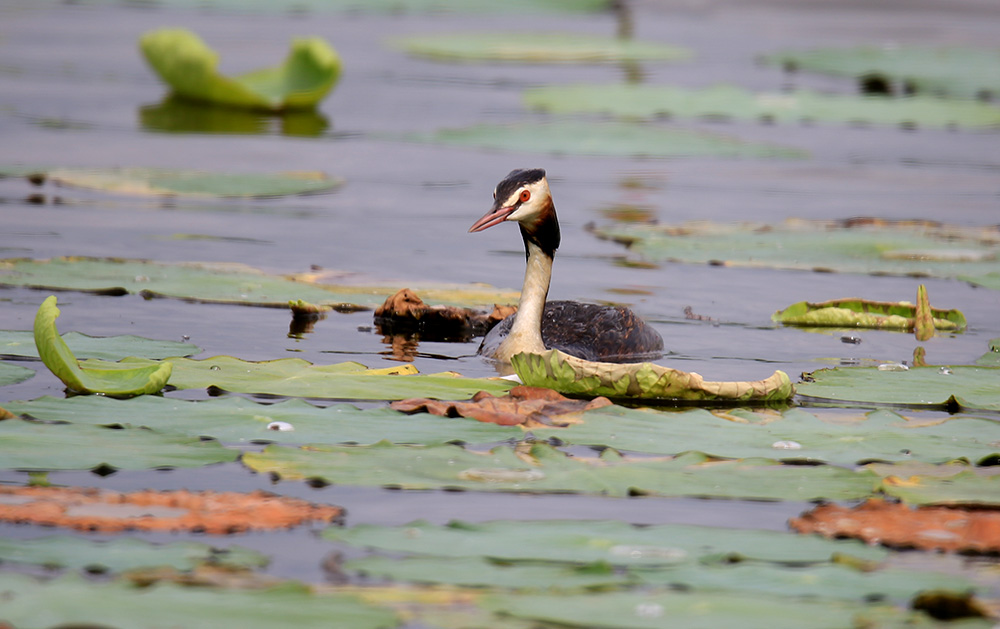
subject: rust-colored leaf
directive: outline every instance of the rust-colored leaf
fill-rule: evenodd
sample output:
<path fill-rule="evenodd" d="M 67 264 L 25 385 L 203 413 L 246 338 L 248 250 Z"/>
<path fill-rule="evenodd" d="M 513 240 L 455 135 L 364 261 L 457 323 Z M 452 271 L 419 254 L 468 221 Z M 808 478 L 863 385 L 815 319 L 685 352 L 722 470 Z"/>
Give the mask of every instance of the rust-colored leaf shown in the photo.
<path fill-rule="evenodd" d="M 460 334 L 464 333 L 483 334 L 516 309 L 509 306 L 495 306 L 493 312 L 487 313 L 468 308 L 443 305 L 432 306 L 424 303 L 418 295 L 407 287 L 387 298 L 385 302 L 374 311 L 375 322 L 383 326 L 400 326 L 423 330 L 431 330 L 444 333 Z"/>
<path fill-rule="evenodd" d="M 416 398 L 393 402 L 390 406 L 395 410 L 410 414 L 423 412 L 446 417 L 464 417 L 505 426 L 520 425 L 524 427 L 562 425 L 573 423 L 572 414 L 613 404 L 608 398 L 600 397 L 587 401 L 569 399 L 550 389 L 520 386 L 510 390 L 505 396 L 497 397 L 485 392 L 479 392 L 469 401 L 443 401 L 421 398 Z"/>
<path fill-rule="evenodd" d="M 910 548 L 951 552 L 991 554 L 1000 552 L 1000 510 L 975 510 L 933 506 L 913 508 L 900 503 L 892 503 L 872 498 L 852 509 L 832 504 L 821 505 L 797 518 L 789 520 L 791 527 L 801 533 L 816 533 L 830 538 L 851 537 L 893 548 Z"/>
<path fill-rule="evenodd" d="M 319 505 L 298 499 L 280 496 L 261 491 L 246 493 L 227 492 L 147 491 L 124 493 L 86 488 L 26 487 L 0 487 L 0 521 L 65 527 L 88 531 L 117 532 L 128 530 L 163 531 L 189 531 L 216 534 L 228 534 L 264 529 L 290 528 L 310 521 L 329 522 L 340 517 L 343 511 L 337 506 Z"/>

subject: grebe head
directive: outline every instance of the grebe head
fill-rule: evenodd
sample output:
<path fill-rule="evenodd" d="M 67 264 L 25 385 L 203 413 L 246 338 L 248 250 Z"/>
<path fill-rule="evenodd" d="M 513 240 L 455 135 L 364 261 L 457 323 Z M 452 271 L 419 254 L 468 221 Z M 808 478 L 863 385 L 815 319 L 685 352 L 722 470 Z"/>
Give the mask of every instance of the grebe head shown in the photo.
<path fill-rule="evenodd" d="M 526 242 L 532 242 L 552 256 L 560 243 L 559 227 L 544 168 L 512 170 L 494 189 L 494 203 L 490 210 L 470 227 L 469 232 L 478 232 L 506 221 L 515 221 L 520 225 L 522 234 Z"/>

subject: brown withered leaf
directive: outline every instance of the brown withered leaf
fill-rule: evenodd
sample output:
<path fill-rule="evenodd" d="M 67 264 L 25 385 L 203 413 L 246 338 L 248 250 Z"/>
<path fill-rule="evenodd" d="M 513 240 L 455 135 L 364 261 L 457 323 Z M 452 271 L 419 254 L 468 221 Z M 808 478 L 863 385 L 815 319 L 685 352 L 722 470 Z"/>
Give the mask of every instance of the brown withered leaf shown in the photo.
<path fill-rule="evenodd" d="M 395 410 L 410 414 L 423 412 L 446 417 L 464 417 L 505 426 L 520 425 L 524 427 L 566 425 L 574 421 L 572 415 L 584 411 L 611 405 L 611 401 L 603 396 L 587 401 L 569 399 L 550 389 L 519 386 L 512 388 L 505 396 L 497 397 L 482 391 L 473 396 L 472 401 L 444 401 L 422 398 L 415 398 L 394 402 L 390 406 Z"/>
<path fill-rule="evenodd" d="M 143 491 L 124 493 L 87 488 L 25 487 L 0 487 L 0 521 L 67 527 L 80 530 L 114 532 L 129 530 L 202 532 L 212 534 L 232 534 L 252 530 L 289 528 L 311 521 L 327 523 L 342 516 L 342 509 L 335 506 L 314 504 L 303 500 L 275 495 L 264 491 L 244 492 Z"/>
<path fill-rule="evenodd" d="M 1000 510 L 979 510 L 934 506 L 913 508 L 901 503 L 891 503 L 881 499 L 872 498 L 852 509 L 832 504 L 821 505 L 788 522 L 799 533 L 816 533 L 830 538 L 850 537 L 863 540 L 868 543 L 878 543 L 891 548 L 911 548 L 970 554 L 991 554 L 1000 552 Z"/>
<path fill-rule="evenodd" d="M 403 288 L 388 298 L 375 311 L 373 320 L 383 334 L 391 334 L 397 332 L 416 331 L 436 337 L 447 338 L 480 336 L 484 334 L 501 320 L 516 311 L 516 307 L 495 305 L 492 312 L 487 313 L 469 308 L 441 305 L 432 306 L 424 303 L 418 295 L 408 288 Z"/>

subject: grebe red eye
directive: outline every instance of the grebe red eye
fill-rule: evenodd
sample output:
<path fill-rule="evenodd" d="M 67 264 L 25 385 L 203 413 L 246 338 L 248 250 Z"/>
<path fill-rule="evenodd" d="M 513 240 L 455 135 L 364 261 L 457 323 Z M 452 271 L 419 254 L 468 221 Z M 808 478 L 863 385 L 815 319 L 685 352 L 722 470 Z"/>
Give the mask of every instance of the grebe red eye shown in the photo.
<path fill-rule="evenodd" d="M 523 203 L 528 201 L 531 197 L 531 193 L 529 189 L 525 189 L 520 192 L 519 200 Z"/>

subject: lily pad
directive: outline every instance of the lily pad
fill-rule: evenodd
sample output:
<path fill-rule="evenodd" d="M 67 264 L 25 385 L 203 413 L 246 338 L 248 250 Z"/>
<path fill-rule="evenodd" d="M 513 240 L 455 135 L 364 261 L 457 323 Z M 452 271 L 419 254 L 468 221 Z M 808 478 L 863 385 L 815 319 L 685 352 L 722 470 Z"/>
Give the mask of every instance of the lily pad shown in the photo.
<path fill-rule="evenodd" d="M 259 173 L 246 174 L 151 168 L 45 168 L 0 166 L 0 177 L 25 177 L 39 185 L 47 181 L 57 185 L 90 189 L 108 193 L 125 195 L 209 198 L 214 197 L 273 197 L 329 191 L 342 185 L 343 181 L 318 172 Z"/>
<path fill-rule="evenodd" d="M 141 428 L 193 437 L 211 437 L 225 443 L 273 442 L 287 444 L 373 444 L 384 439 L 403 444 L 440 444 L 452 441 L 475 443 L 493 443 L 524 436 L 521 428 L 425 415 L 411 417 L 387 408 L 360 409 L 347 403 L 318 407 L 300 399 L 293 399 L 267 404 L 259 404 L 240 396 L 228 396 L 192 401 L 156 396 L 143 396 L 125 401 L 98 396 L 79 396 L 66 399 L 46 396 L 31 401 L 2 403 L 9 411 L 47 422 L 68 422 L 109 427 Z"/>
<path fill-rule="evenodd" d="M 716 157 L 753 157 L 791 159 L 801 159 L 807 155 L 798 149 L 774 145 L 747 142 L 724 135 L 654 124 L 554 120 L 541 123 L 526 123 L 506 125 L 480 125 L 463 128 L 444 129 L 432 133 L 407 135 L 406 139 L 418 142 L 528 153 L 666 158 L 707 156 Z"/>
<path fill-rule="evenodd" d="M 393 43 L 413 55 L 441 61 L 503 61 L 537 63 L 601 63 L 629 61 L 671 61 L 687 59 L 693 55 L 688 49 L 656 43 L 617 38 L 605 38 L 567 33 L 539 33 L 506 32 L 498 33 L 450 34 L 446 33 L 429 36 L 410 37 L 398 40 Z"/>
<path fill-rule="evenodd" d="M 0 361 L 0 386 L 12 385 L 29 379 L 35 375 L 35 370 L 18 365 L 12 364 L 8 362 Z"/>
<path fill-rule="evenodd" d="M 574 114 L 578 113 L 609 114 L 624 118 L 689 117 L 704 117 L 734 119 L 762 119 L 778 122 L 796 122 L 807 120 L 844 123 L 907 124 L 929 127 L 946 127 L 954 125 L 968 127 L 988 127 L 1000 124 L 1000 109 L 985 103 L 947 100 L 921 96 L 893 99 L 883 97 L 835 95 L 801 90 L 789 93 L 755 93 L 737 87 L 723 85 L 702 89 L 694 89 L 649 85 L 613 84 L 601 85 L 583 84 L 534 88 L 524 92 L 524 101 L 529 107 L 557 114 Z"/>
<path fill-rule="evenodd" d="M 140 41 L 140 47 L 148 63 L 177 96 L 213 104 L 236 107 L 277 111 L 315 108 L 336 84 L 340 74 L 340 60 L 336 53 L 323 39 L 316 37 L 294 39 L 290 53 L 282 66 L 259 70 L 230 78 L 217 73 L 219 57 L 197 35 L 185 29 L 161 29 L 144 34 Z"/>
<path fill-rule="evenodd" d="M 538 443 L 519 449 L 501 446 L 482 454 L 451 445 L 429 446 L 396 446 L 381 442 L 372 446 L 314 446 L 304 449 L 268 445 L 262 453 L 246 452 L 241 461 L 252 470 L 291 479 L 319 478 L 331 483 L 409 489 L 459 489 L 493 492 L 550 493 L 586 493 L 620 497 L 643 495 L 719 497 L 768 500 L 848 500 L 869 496 L 880 479 L 869 471 L 856 472 L 831 466 L 784 466 L 774 459 L 749 459 L 738 461 L 717 461 L 697 452 L 674 458 L 627 458 L 607 449 L 599 459 L 571 457 L 547 444 Z"/>
<path fill-rule="evenodd" d="M 56 305 L 56 296 L 49 296 L 41 305 L 36 316 L 34 327 L 34 338 L 40 356 L 45 365 L 72 391 L 80 393 L 96 393 L 112 396 L 125 397 L 159 392 L 163 388 L 171 374 L 172 365 L 137 358 L 128 363 L 91 362 L 81 366 L 58 332 L 54 323 L 60 312 Z"/>
<path fill-rule="evenodd" d="M 201 348 L 188 342 L 155 340 L 131 335 L 123 335 L 111 337 L 95 337 L 72 331 L 61 335 L 68 348 L 77 358 L 94 358 L 113 361 L 128 357 L 158 359 L 201 353 Z M 32 331 L 24 331 L 0 330 L 0 355 L 13 356 L 21 358 L 39 358 Z"/>
<path fill-rule="evenodd" d="M 337 399 L 382 400 L 404 399 L 421 395 L 428 397 L 448 399 L 467 397 L 484 390 L 493 393 L 501 393 L 515 385 L 507 380 L 462 378 L 456 374 L 441 374 L 421 375 L 410 365 L 383 370 L 369 370 L 359 363 L 351 362 L 328 365 L 314 365 L 305 360 L 292 358 L 258 362 L 250 362 L 226 356 L 203 359 L 171 358 L 166 361 L 174 366 L 169 384 L 178 389 L 206 388 L 211 387 L 232 392 L 301 397 Z M 129 364 L 128 359 L 121 364 Z"/>
<path fill-rule="evenodd" d="M 762 57 L 762 62 L 782 65 L 789 69 L 856 78 L 860 81 L 880 79 L 887 83 L 898 82 L 901 93 L 944 93 L 953 97 L 968 98 L 1000 95 L 1000 49 L 942 48 L 907 46 L 862 46 L 854 48 L 827 48 L 797 51 L 783 51 Z"/>
<path fill-rule="evenodd" d="M 467 557 L 484 557 L 499 561 L 559 562 L 581 565 L 600 564 L 622 567 L 662 568 L 670 566 L 748 561 L 805 564 L 829 563 L 840 554 L 864 561 L 880 561 L 888 555 L 885 550 L 859 543 L 825 540 L 819 537 L 798 536 L 784 532 L 673 524 L 637 527 L 620 521 L 541 520 L 533 522 L 501 521 L 478 523 L 455 521 L 443 526 L 419 520 L 403 526 L 359 525 L 347 528 L 328 528 L 322 533 L 326 539 L 383 552 L 454 558 Z"/>
<path fill-rule="evenodd" d="M 214 463 L 235 461 L 240 453 L 225 448 L 218 442 L 141 430 L 116 430 L 83 425 L 47 425 L 15 419 L 0 421 L 0 459 L 6 469 L 51 471 L 56 470 L 129 469 L 143 469 L 167 467 L 197 467 Z"/>
<path fill-rule="evenodd" d="M 626 244 L 630 250 L 647 259 L 692 263 L 709 263 L 722 266 L 808 270 L 927 277 L 961 278 L 975 284 L 992 273 L 1000 273 L 1000 228 L 971 228 L 925 221 L 891 221 L 865 218 L 841 221 L 791 220 L 779 224 L 694 222 L 675 225 L 610 226 L 594 229 L 597 236 Z"/>
<path fill-rule="evenodd" d="M 915 325 L 917 307 L 907 302 L 883 302 L 851 298 L 814 303 L 801 301 L 773 314 L 771 320 L 787 325 L 810 327 L 833 327 L 866 328 L 912 331 Z M 944 309 L 932 308 L 933 326 L 936 330 L 951 331 L 965 330 L 966 322 L 964 315 L 957 309 Z"/>
<path fill-rule="evenodd" d="M 346 311 L 373 308 L 399 289 L 398 285 L 369 285 L 331 284 L 329 273 L 304 273 L 292 275 L 272 275 L 247 265 L 235 263 L 159 263 L 147 260 L 80 257 L 62 257 L 43 260 L 17 258 L 0 260 L 0 286 L 18 286 L 50 290 L 73 290 L 113 295 L 136 293 L 146 297 L 168 297 L 198 302 L 286 308 L 290 302 L 300 300 Z M 439 303 L 443 300 L 460 305 L 479 306 L 517 300 L 517 293 L 499 290 L 484 284 L 460 285 L 445 284 L 421 286 L 421 293 L 428 302 Z"/>
<path fill-rule="evenodd" d="M 200 542 L 173 542 L 169 544 L 155 544 L 139 539 L 124 537 L 101 541 L 67 536 L 52 536 L 32 539 L 0 539 L 0 564 L 8 563 L 43 566 L 50 569 L 82 570 L 93 573 L 120 572 L 139 568 L 167 566 L 180 570 L 189 570 L 198 565 L 208 563 L 236 568 L 260 568 L 269 564 L 269 559 L 259 552 L 238 546 L 218 548 Z"/>
<path fill-rule="evenodd" d="M 17 573 L 0 573 L 0 589 L 5 592 L 4 620 L 18 627 L 30 629 L 63 625 L 134 627 L 138 629 L 155 629 L 163 627 L 165 618 L 173 625 L 195 629 L 250 629 L 283 626 L 329 626 L 332 618 L 341 626 L 363 629 L 396 626 L 399 621 L 393 612 L 368 605 L 351 594 L 314 594 L 301 584 L 291 583 L 265 589 L 246 590 L 196 587 L 163 583 L 141 588 L 124 582 L 96 583 L 74 575 L 44 582 Z"/>
<path fill-rule="evenodd" d="M 705 401 L 734 403 L 745 402 L 779 401 L 790 399 L 794 394 L 794 388 L 785 372 L 777 371 L 765 380 L 750 382 L 707 382 L 698 374 L 684 372 L 650 363 L 617 364 L 585 361 L 556 350 L 550 350 L 540 354 L 519 354 L 512 357 L 512 365 L 523 383 L 528 386 L 550 388 L 568 395 L 601 396 L 612 398 L 636 399 L 692 403 Z"/>
<path fill-rule="evenodd" d="M 943 505 L 981 507 L 986 506 L 993 508 L 1000 506 L 1000 475 L 981 475 L 969 470 L 949 477 L 919 476 L 903 478 L 891 476 L 885 478 L 880 488 L 883 493 L 914 505 Z"/>
<path fill-rule="evenodd" d="M 1000 411 L 1000 390 L 997 385 L 1000 380 L 1000 368 L 965 366 L 946 367 L 916 367 L 904 370 L 882 370 L 872 367 L 858 367 L 822 369 L 805 375 L 803 383 L 797 385 L 798 393 L 805 397 L 826 402 L 941 407 L 965 409 Z"/>

